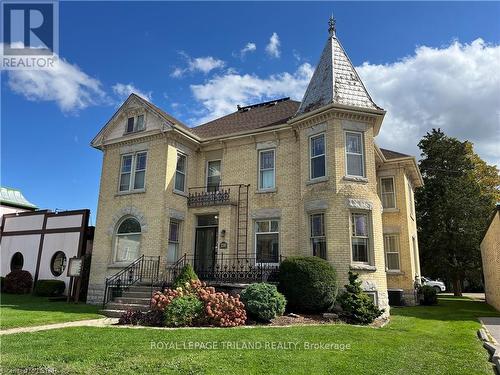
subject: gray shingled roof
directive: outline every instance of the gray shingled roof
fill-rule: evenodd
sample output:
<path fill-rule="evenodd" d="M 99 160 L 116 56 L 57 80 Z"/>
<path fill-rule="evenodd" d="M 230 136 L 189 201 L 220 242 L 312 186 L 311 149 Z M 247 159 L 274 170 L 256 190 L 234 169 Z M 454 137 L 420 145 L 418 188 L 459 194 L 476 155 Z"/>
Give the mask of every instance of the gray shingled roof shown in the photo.
<path fill-rule="evenodd" d="M 381 151 L 384 156 L 387 160 L 401 158 L 407 157 L 411 157 L 413 156 L 402 153 L 386 149 L 380 148 Z"/>
<path fill-rule="evenodd" d="M 334 33 L 328 37 L 328 39 L 321 56 L 320 60 L 304 95 L 298 114 L 302 114 L 316 109 L 332 103 L 370 109 L 382 109 L 374 103 L 363 84 L 345 51 Z"/>
<path fill-rule="evenodd" d="M 299 107 L 300 102 L 285 98 L 274 101 L 267 102 L 241 108 L 235 112 L 196 127 L 190 128 L 190 131 L 201 138 L 210 138 L 259 129 L 270 126 L 283 124 L 294 115 Z"/>
<path fill-rule="evenodd" d="M 3 204 L 14 207 L 30 209 L 37 209 L 37 206 L 28 201 L 23 195 L 21 191 L 16 189 L 5 187 L 0 187 L 0 203 Z"/>

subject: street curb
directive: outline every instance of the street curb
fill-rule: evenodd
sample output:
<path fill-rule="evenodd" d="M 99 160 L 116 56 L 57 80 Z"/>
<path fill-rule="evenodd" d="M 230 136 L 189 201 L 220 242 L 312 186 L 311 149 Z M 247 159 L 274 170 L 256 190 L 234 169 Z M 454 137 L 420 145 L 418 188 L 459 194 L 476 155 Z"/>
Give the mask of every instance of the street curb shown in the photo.
<path fill-rule="evenodd" d="M 489 360 L 491 362 L 495 365 L 497 374 L 500 374 L 500 345 L 496 345 L 490 338 L 488 334 L 487 330 L 483 324 L 482 328 L 477 331 L 478 338 L 483 342 L 483 347 L 487 350 L 490 357 Z"/>

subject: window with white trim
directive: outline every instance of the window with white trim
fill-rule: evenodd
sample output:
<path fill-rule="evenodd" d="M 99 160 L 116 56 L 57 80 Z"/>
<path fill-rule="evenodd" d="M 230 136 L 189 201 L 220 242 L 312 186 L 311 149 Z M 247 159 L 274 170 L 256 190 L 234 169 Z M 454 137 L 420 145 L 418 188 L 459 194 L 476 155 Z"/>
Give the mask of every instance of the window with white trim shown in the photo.
<path fill-rule="evenodd" d="M 316 256 L 326 260 L 327 258 L 327 254 L 326 239 L 325 230 L 324 213 L 316 213 L 310 215 L 310 226 L 311 242 L 312 252 L 313 256 Z"/>
<path fill-rule="evenodd" d="M 325 139 L 325 134 L 324 133 L 316 135 L 310 137 L 309 151 L 310 157 L 310 180 L 326 176 L 326 162 Z"/>
<path fill-rule="evenodd" d="M 389 271 L 399 271 L 400 269 L 399 241 L 399 235 L 395 234 L 385 234 L 384 237 L 384 246 L 386 257 L 386 269 Z"/>
<path fill-rule="evenodd" d="M 121 221 L 121 222 L 117 228 L 115 235 L 115 262 L 127 262 L 132 261 L 138 258 L 139 254 L 141 239 L 141 225 L 134 217 L 128 217 Z"/>
<path fill-rule="evenodd" d="M 369 243 L 370 237 L 369 218 L 369 214 L 355 212 L 351 214 L 351 234 L 352 258 L 353 262 L 356 262 L 368 264 L 369 262 Z"/>
<path fill-rule="evenodd" d="M 144 125 L 144 114 L 142 114 L 134 117 L 130 117 L 127 119 L 126 132 L 124 133 L 130 133 L 137 132 L 143 130 L 144 130 L 145 126 Z"/>
<path fill-rule="evenodd" d="M 396 208 L 396 200 L 394 184 L 394 177 L 384 177 L 380 179 L 381 183 L 380 188 L 382 205 L 384 209 L 392 208 Z"/>
<path fill-rule="evenodd" d="M 132 154 L 122 155 L 121 162 L 119 191 L 124 192 L 138 190 L 143 190 L 145 186 L 145 178 L 147 159 L 147 152 L 142 151 Z"/>
<path fill-rule="evenodd" d="M 375 306 L 378 306 L 378 297 L 377 292 L 373 291 L 365 291 L 365 292 L 372 301 Z"/>
<path fill-rule="evenodd" d="M 267 150 L 259 150 L 259 190 L 269 190 L 275 188 L 275 149 L 271 149 Z"/>
<path fill-rule="evenodd" d="M 345 132 L 345 138 L 346 146 L 345 144 L 346 154 L 346 172 L 348 176 L 361 177 L 365 177 L 364 166 L 364 152 L 363 137 L 363 133 L 359 132 Z"/>
<path fill-rule="evenodd" d="M 179 249 L 180 227 L 180 222 L 170 218 L 169 229 L 168 247 L 167 260 L 168 263 L 175 263 L 179 258 Z"/>
<path fill-rule="evenodd" d="M 255 223 L 255 243 L 256 263 L 279 263 L 279 220 L 257 220 Z"/>
<path fill-rule="evenodd" d="M 207 162 L 206 180 L 207 192 L 214 192 L 219 190 L 221 183 L 221 160 L 212 160 Z"/>
<path fill-rule="evenodd" d="M 177 153 L 177 159 L 175 177 L 174 189 L 177 191 L 181 192 L 185 192 L 186 186 L 185 181 L 186 183 L 186 163 L 187 159 L 186 155 L 185 155 L 181 153 Z"/>

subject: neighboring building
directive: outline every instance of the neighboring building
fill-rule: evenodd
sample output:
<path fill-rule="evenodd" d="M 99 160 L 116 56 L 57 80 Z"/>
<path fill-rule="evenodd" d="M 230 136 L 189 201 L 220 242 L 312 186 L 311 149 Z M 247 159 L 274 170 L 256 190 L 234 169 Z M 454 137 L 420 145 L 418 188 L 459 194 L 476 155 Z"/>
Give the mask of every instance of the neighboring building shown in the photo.
<path fill-rule="evenodd" d="M 41 279 L 55 279 L 65 281 L 67 288 L 70 279 L 67 275 L 67 268 L 68 260 L 73 257 L 80 257 L 91 253 L 93 237 L 93 227 L 88 226 L 90 210 L 78 210 L 58 212 L 53 212 L 46 210 L 37 211 L 12 213 L 3 215 L 2 222 L 2 230 L 0 234 L 0 249 L 1 259 L 0 272 L 1 276 L 5 276 L 13 270 L 22 269 L 30 272 L 35 282 Z M 87 268 L 91 265 L 87 264 Z"/>
<path fill-rule="evenodd" d="M 381 127 L 385 112 L 373 102 L 336 36 L 332 22 L 327 43 L 301 103 L 286 98 L 238 108 L 236 112 L 196 127 L 190 128 L 144 99 L 132 94 L 123 104 L 92 141 L 92 146 L 103 152 L 103 159 L 94 250 L 90 279 L 88 302 L 101 303 L 105 292 L 106 278 L 119 272 L 130 275 L 145 264 L 158 269 L 157 280 L 166 279 L 180 262 L 192 262 L 199 276 L 210 281 L 248 281 L 272 278 L 283 256 L 320 256 L 336 268 L 340 286 L 348 282 L 348 270 L 358 271 L 363 281 L 363 287 L 388 314 L 388 287 L 406 291 L 408 303 L 412 303 L 414 276 L 420 276 L 413 198 L 413 191 L 423 183 L 414 157 L 378 148 L 374 141 Z"/>
<path fill-rule="evenodd" d="M 485 292 L 486 302 L 499 311 L 500 311 L 500 203 L 497 203 L 496 207 L 492 215 L 489 226 L 481 243 L 481 251 L 485 288 Z"/>
<path fill-rule="evenodd" d="M 16 189 L 5 187 L 0 187 L 0 222 L 3 215 L 6 214 L 20 212 L 33 211 L 37 209 L 37 206 L 28 201 L 24 196 L 21 191 Z"/>

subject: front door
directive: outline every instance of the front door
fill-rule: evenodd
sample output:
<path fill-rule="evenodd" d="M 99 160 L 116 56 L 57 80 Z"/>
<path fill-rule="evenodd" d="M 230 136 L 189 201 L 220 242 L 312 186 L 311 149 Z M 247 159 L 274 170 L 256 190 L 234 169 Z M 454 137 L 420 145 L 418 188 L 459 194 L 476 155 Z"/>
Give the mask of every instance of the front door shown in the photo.
<path fill-rule="evenodd" d="M 200 228 L 196 228 L 195 249 L 195 260 L 194 265 L 195 271 L 200 278 L 209 279 L 211 274 L 214 272 L 218 227 L 202 227 Z"/>

